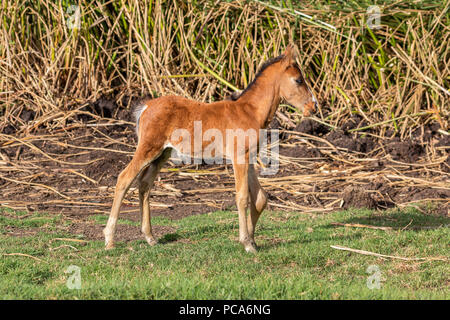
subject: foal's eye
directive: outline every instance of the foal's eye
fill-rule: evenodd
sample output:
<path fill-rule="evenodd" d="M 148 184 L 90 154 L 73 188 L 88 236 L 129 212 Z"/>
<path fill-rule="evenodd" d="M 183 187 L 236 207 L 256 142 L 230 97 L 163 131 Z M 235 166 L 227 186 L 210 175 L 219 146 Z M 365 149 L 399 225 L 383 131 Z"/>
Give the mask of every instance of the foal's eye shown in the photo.
<path fill-rule="evenodd" d="M 303 82 L 303 80 L 301 79 L 297 79 L 295 80 L 297 84 L 301 85 Z"/>

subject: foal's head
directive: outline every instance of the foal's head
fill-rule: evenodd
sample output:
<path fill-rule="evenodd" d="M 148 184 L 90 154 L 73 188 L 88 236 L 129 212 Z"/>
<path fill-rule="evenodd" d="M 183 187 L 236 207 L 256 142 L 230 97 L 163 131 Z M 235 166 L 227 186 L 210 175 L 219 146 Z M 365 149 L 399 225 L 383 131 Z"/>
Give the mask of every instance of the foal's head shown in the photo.
<path fill-rule="evenodd" d="M 317 101 L 306 83 L 299 67 L 295 61 L 294 49 L 292 45 L 289 45 L 285 51 L 282 58 L 279 63 L 279 67 L 281 68 L 280 89 L 280 95 L 290 104 L 302 111 L 304 115 L 308 116 L 315 111 L 317 105 Z"/>

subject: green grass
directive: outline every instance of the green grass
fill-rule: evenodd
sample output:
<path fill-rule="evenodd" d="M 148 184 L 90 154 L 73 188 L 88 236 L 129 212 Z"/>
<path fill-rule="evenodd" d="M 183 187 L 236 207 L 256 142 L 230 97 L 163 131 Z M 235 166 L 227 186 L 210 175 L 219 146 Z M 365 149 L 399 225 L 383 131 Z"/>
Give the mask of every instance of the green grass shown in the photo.
<path fill-rule="evenodd" d="M 150 247 L 142 240 L 118 243 L 118 248 L 111 251 L 104 251 L 102 241 L 90 241 L 85 244 L 74 242 L 54 241 L 57 237 L 74 238 L 61 227 L 69 223 L 58 215 L 36 214 L 20 219 L 12 217 L 23 213 L 3 212 L 0 217 L 0 299 L 446 299 L 450 298 L 448 261 L 406 261 L 385 259 L 332 249 L 329 245 L 338 245 L 390 255 L 406 257 L 432 257 L 449 258 L 449 218 L 423 214 L 412 208 L 402 211 L 396 210 L 381 212 L 362 210 L 348 210 L 325 215 L 310 216 L 300 213 L 264 212 L 257 230 L 257 241 L 260 251 L 255 255 L 247 254 L 237 242 L 238 231 L 237 214 L 232 212 L 217 212 L 206 215 L 198 215 L 175 221 L 160 217 L 153 218 L 153 225 L 166 225 L 177 229 L 174 233 L 166 234 L 155 247 Z M 71 264 L 81 267 L 81 290 L 69 290 L 65 284 L 70 275 L 64 272 Z M 381 289 L 371 289 L 367 287 L 369 265 L 377 265 L 381 273 Z M 395 230 L 389 231 L 333 226 L 331 222 L 356 223 L 380 226 L 391 226 Z M 7 235 L 11 227 L 39 231 L 35 236 L 18 237 Z M 42 260 L 38 261 L 29 257 L 9 255 L 5 253 L 23 253 Z M 105 218 L 101 216 L 95 216 L 91 220 L 103 225 Z M 55 249 L 63 244 L 71 245 Z"/>

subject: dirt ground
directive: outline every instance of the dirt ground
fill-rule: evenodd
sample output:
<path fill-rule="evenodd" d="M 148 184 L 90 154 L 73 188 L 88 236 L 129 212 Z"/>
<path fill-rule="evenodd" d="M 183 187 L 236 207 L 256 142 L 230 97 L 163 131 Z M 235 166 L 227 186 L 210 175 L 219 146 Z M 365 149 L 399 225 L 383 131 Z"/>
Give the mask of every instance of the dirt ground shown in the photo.
<path fill-rule="evenodd" d="M 270 127 L 280 129 L 280 169 L 276 175 L 260 177 L 260 181 L 269 194 L 269 210 L 299 211 L 308 214 L 315 212 L 324 213 L 351 207 L 378 209 L 400 207 L 419 202 L 432 202 L 431 206 L 417 208 L 437 214 L 450 215 L 450 136 L 439 131 L 439 124 L 431 124 L 419 129 L 407 139 L 401 140 L 397 137 L 382 140 L 369 130 L 351 134 L 350 130 L 364 126 L 366 121 L 355 115 L 341 127 L 334 130 L 311 119 L 305 119 L 296 127 L 289 130 L 283 129 L 277 120 L 272 121 Z M 108 214 L 117 177 L 131 159 L 134 151 L 136 140 L 130 112 L 123 110 L 105 115 L 106 108 L 102 108 L 102 115 L 110 118 L 95 119 L 92 115 L 81 116 L 65 124 L 64 129 L 46 130 L 38 128 L 27 133 L 8 125 L 0 126 L 0 170 L 1 206 L 18 210 L 55 212 L 83 221 L 95 214 Z M 152 215 L 163 216 L 173 219 L 220 210 L 235 210 L 233 170 L 230 165 L 203 165 L 177 166 L 169 162 L 163 169 L 150 196 Z M 132 186 L 123 204 L 121 217 L 136 221 L 140 220 L 136 186 Z M 93 240 L 102 237 L 100 227 L 93 225 L 87 226 L 81 231 L 74 224 L 73 233 L 81 232 Z M 126 230 L 130 226 L 121 226 L 124 239 L 131 240 L 135 236 Z M 155 230 L 162 234 L 168 230 Z"/>

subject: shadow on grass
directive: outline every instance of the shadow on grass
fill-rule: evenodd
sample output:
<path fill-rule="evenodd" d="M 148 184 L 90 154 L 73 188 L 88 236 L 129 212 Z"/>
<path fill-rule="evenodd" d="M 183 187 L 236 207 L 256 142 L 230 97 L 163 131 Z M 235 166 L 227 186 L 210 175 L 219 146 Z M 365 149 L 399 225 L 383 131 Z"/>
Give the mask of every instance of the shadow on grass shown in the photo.
<path fill-rule="evenodd" d="M 303 245 L 311 243 L 316 243 L 324 241 L 329 241 L 330 239 L 329 235 L 325 235 L 322 237 L 312 236 L 308 239 L 293 239 L 284 241 L 284 240 L 279 241 L 275 240 L 265 239 L 265 241 L 262 245 L 260 240 L 259 242 L 257 236 L 255 236 L 255 240 L 260 251 L 267 250 L 279 247 L 290 244 L 294 244 Z M 354 240 L 362 238 L 361 233 L 356 235 L 348 235 L 336 236 L 332 239 L 338 241 L 350 240 Z"/>
<path fill-rule="evenodd" d="M 162 237 L 158 239 L 158 243 L 163 244 L 169 243 L 171 242 L 175 242 L 183 238 L 178 232 L 173 232 L 175 233 L 168 233 L 163 236 Z"/>
<path fill-rule="evenodd" d="M 166 234 L 159 239 L 158 242 L 163 243 L 168 243 L 177 241 L 185 239 L 186 240 L 191 240 L 191 237 L 211 238 L 212 237 L 223 237 L 224 235 L 234 231 L 235 226 L 231 225 L 220 225 L 214 224 L 212 225 L 205 225 L 197 227 L 193 230 L 188 231 L 178 230 L 175 232 Z"/>
<path fill-rule="evenodd" d="M 396 210 L 392 212 L 373 212 L 366 216 L 354 216 L 340 221 L 336 221 L 337 223 L 350 224 L 356 224 L 373 227 L 389 228 L 393 230 L 417 231 L 428 230 L 432 230 L 449 226 L 450 222 L 450 218 L 443 216 L 430 215 L 424 214 L 414 209 L 415 210 L 410 210 L 401 212 Z M 332 221 L 328 224 L 322 227 L 325 228 L 340 228 L 345 227 L 340 225 L 334 225 Z"/>

